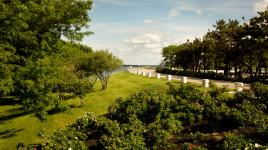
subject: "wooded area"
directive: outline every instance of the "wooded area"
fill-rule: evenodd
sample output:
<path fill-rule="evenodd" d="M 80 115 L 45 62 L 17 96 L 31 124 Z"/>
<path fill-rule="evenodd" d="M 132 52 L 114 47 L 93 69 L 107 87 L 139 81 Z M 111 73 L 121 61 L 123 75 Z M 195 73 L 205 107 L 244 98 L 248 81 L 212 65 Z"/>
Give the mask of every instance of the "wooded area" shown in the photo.
<path fill-rule="evenodd" d="M 213 30 L 209 31 L 201 38 L 197 38 L 194 40 L 178 45 L 173 45 L 163 48 L 162 55 L 164 58 L 161 64 L 161 68 L 167 68 L 171 70 L 181 69 L 185 72 L 204 72 L 209 74 L 218 73 L 218 70 L 223 70 L 223 79 L 233 78 L 234 79 L 247 79 L 247 81 L 260 81 L 267 82 L 268 66 L 268 16 L 268 9 L 262 12 L 258 12 L 258 16 L 252 18 L 248 21 L 246 21 L 242 24 L 237 20 L 230 20 L 226 21 L 221 19 L 213 26 Z"/>
<path fill-rule="evenodd" d="M 23 105 L 25 111 L 36 113 L 36 116 L 43 120 L 48 111 L 64 111 L 69 107 L 60 103 L 64 98 L 64 94 L 71 93 L 79 97 L 81 101 L 81 105 L 83 105 L 83 98 L 86 93 L 90 92 L 97 78 L 101 80 L 104 89 L 107 88 L 108 81 L 112 72 L 122 65 L 122 61 L 106 50 L 94 51 L 89 47 L 78 43 L 84 38 L 84 36 L 92 34 L 92 32 L 85 30 L 89 25 L 90 20 L 88 11 L 91 10 L 93 2 L 90 0 L 83 1 L 69 0 L 61 0 L 57 1 L 51 0 L 11 0 L 13 1 L 5 0 L 0 2 L 1 13 L 0 16 L 0 94 L 3 96 L 9 96 L 18 101 Z"/>

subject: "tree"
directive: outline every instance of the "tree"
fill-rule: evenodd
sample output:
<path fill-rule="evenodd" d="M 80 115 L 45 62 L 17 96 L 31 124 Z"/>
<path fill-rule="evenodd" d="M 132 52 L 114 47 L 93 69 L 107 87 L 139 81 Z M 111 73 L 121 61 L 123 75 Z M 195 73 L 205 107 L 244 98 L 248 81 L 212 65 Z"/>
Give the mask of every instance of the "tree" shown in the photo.
<path fill-rule="evenodd" d="M 58 79 L 60 74 L 58 65 L 56 62 L 58 61 L 52 61 L 55 60 L 51 57 L 47 57 L 43 59 L 39 59 L 38 61 L 28 61 L 25 66 L 18 69 L 16 73 L 16 81 L 15 88 L 17 89 L 15 94 L 22 102 L 24 109 L 28 111 L 32 111 L 37 112 L 46 111 L 47 106 L 52 105 L 57 101 L 57 98 L 53 95 L 52 90 L 55 85 L 55 81 Z"/>
<path fill-rule="evenodd" d="M 0 36 L 1 66 L 1 70 L 5 70 L 7 71 L 1 72 L 0 85 L 5 85 L 6 89 L 1 89 L 6 95 L 15 90 L 17 90 L 13 84 L 17 82 L 15 78 L 18 69 L 25 66 L 30 61 L 38 61 L 38 59 L 42 59 L 48 55 L 58 54 L 59 49 L 56 44 L 61 41 L 61 37 L 65 37 L 70 40 L 74 41 L 81 40 L 84 36 L 92 33 L 88 31 L 84 32 L 80 29 L 87 27 L 90 20 L 88 13 L 92 6 L 92 1 L 90 0 L 79 1 L 75 0 L 56 0 L 58 1 L 50 0 L 14 0 L 10 1 L 0 1 L 1 14 L 0 15 Z M 1 59 L 5 57 L 5 61 Z"/>
<path fill-rule="evenodd" d="M 90 69 L 89 70 L 95 74 L 100 79 L 102 87 L 103 90 L 107 88 L 109 79 L 110 79 L 111 75 L 115 70 L 120 68 L 123 63 L 122 60 L 113 55 L 106 50 L 101 50 L 94 52 L 94 53 L 91 59 L 91 60 L 88 61 L 88 67 L 90 67 Z"/>
<path fill-rule="evenodd" d="M 218 74 L 218 69 L 224 69 L 224 79 L 236 79 L 250 81 L 256 81 L 267 82 L 268 58 L 268 40 L 267 36 L 268 22 L 267 24 L 268 16 L 268 8 L 262 12 L 258 12 L 258 16 L 252 18 L 242 25 L 238 20 L 230 20 L 226 21 L 222 19 L 216 22 L 212 31 L 209 30 L 202 39 L 196 39 L 192 41 L 187 40 L 186 42 L 177 46 L 171 45 L 162 49 L 162 55 L 164 58 L 161 64 L 167 67 L 175 66 L 176 67 L 182 67 L 184 71 L 199 72 L 202 70 L 204 71 L 211 69 L 216 69 L 216 74 L 206 74 L 214 78 L 218 78 L 222 79 L 222 76 Z M 204 73 L 193 73 L 192 75 L 204 77 Z M 186 72 L 176 72 L 182 75 L 190 74 Z M 231 71 L 234 68 L 234 77 Z M 165 73 L 167 70 L 163 70 Z"/>
<path fill-rule="evenodd" d="M 167 47 L 165 47 L 163 48 L 162 53 L 162 57 L 164 57 L 164 60 L 163 60 L 165 67 L 166 67 L 170 68 L 175 67 L 175 59 L 176 55 L 175 55 L 178 50 L 178 46 L 176 45 L 171 45 Z"/>
<path fill-rule="evenodd" d="M 95 79 L 94 77 L 86 77 L 88 78 L 79 79 L 75 81 L 72 81 L 71 90 L 74 94 L 80 98 L 80 102 L 81 106 L 84 105 L 84 96 L 92 90 L 96 80 Z"/>
<path fill-rule="evenodd" d="M 91 9 L 93 1 L 89 0 L 80 1 L 74 0 L 13 0 L 11 1 L 5 0 L 0 2 L 0 8 L 2 13 L 0 15 L 0 62 L 0 92 L 6 94 L 11 94 L 22 101 L 25 109 L 36 111 L 45 111 L 51 105 L 55 104 L 58 99 L 53 92 L 53 90 L 60 80 L 63 81 L 64 77 L 62 75 L 62 67 L 70 67 L 69 64 L 63 65 L 65 63 L 61 57 L 66 54 L 62 51 L 63 46 L 61 44 L 63 37 L 72 42 L 81 41 L 84 36 L 92 33 L 81 29 L 86 29 L 90 20 L 88 12 Z M 84 46 L 80 46 L 81 52 Z M 70 73 L 72 73 L 70 68 Z"/>
<path fill-rule="evenodd" d="M 268 36 L 268 29 L 267 31 L 268 25 L 268 6 L 266 10 L 262 12 L 258 12 L 258 16 L 254 17 L 250 19 L 249 23 L 244 25 L 245 30 L 245 34 L 243 39 L 248 43 L 248 47 L 244 47 L 247 52 L 248 59 L 245 60 L 245 64 L 248 68 L 250 75 L 251 79 L 259 77 L 262 75 L 262 69 L 266 70 L 267 72 L 268 53 L 267 48 L 268 50 L 268 39 L 267 34 Z M 254 74 L 253 67 L 256 67 L 255 72 Z"/>
<path fill-rule="evenodd" d="M 12 64 L 13 61 L 16 61 L 16 56 L 15 58 L 14 51 L 15 51 L 13 47 L 4 44 L 0 44 L 0 95 L 4 94 L 4 95 L 9 93 L 13 91 L 14 89 L 13 81 L 14 82 L 12 78 L 14 74 L 15 73 L 11 71 L 13 70 L 15 66 L 13 65 Z"/>
<path fill-rule="evenodd" d="M 63 62 L 61 67 L 60 68 L 60 77 L 56 82 L 53 90 L 57 93 L 61 101 L 65 99 L 64 98 L 65 93 L 72 93 L 80 98 L 80 102 L 82 106 L 84 103 L 83 99 L 86 93 L 88 93 L 92 90 L 97 78 L 96 77 L 90 70 L 88 70 L 89 66 L 88 61 L 92 58 L 93 52 L 91 48 L 84 45 L 78 44 L 71 42 L 62 42 L 59 46 L 63 47 L 60 49 L 63 51 L 59 59 L 62 63 Z"/>
<path fill-rule="evenodd" d="M 204 72 L 208 70 L 213 68 L 214 66 L 216 54 L 215 53 L 215 42 L 212 36 L 211 37 L 211 33 L 210 31 L 203 37 L 202 46 L 202 67 L 204 71 Z"/>

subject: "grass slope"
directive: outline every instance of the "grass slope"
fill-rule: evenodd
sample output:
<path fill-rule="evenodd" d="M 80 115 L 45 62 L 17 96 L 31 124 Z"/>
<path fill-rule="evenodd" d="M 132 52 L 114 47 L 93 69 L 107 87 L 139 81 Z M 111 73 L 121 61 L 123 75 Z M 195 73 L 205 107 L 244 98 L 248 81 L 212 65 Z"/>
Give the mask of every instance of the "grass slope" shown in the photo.
<path fill-rule="evenodd" d="M 94 92 L 88 94 L 85 98 L 85 106 L 79 107 L 80 103 L 78 97 L 64 101 L 72 107 L 69 111 L 52 115 L 49 115 L 47 121 L 42 123 L 35 117 L 31 114 L 26 114 L 21 111 L 19 105 L 9 104 L 9 102 L 4 103 L 0 101 L 0 150 L 9 150 L 16 149 L 16 145 L 20 142 L 27 144 L 33 143 L 37 143 L 41 140 L 38 136 L 40 129 L 45 129 L 49 135 L 55 131 L 55 130 L 60 128 L 67 124 L 71 123 L 79 117 L 87 112 L 93 112 L 99 115 L 106 113 L 108 106 L 112 104 L 118 97 L 125 97 L 140 90 L 147 88 L 160 89 L 167 89 L 166 79 L 158 80 L 154 78 L 150 79 L 148 77 L 144 77 L 130 74 L 126 72 L 119 72 L 121 73 L 114 74 L 111 78 L 107 90 L 101 91 L 101 87 L 98 82 L 94 89 Z"/>

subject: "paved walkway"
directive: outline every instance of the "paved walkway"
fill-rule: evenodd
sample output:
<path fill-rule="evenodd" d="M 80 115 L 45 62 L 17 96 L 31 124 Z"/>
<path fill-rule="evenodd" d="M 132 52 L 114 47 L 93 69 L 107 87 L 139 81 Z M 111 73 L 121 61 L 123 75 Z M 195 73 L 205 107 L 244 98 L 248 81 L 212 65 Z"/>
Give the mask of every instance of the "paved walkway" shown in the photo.
<path fill-rule="evenodd" d="M 218 87 L 222 87 L 226 86 L 226 87 L 231 89 L 235 89 L 235 82 L 219 80 L 211 80 L 209 81 L 214 81 L 215 83 Z M 191 83 L 192 83 L 202 84 L 203 81 L 202 80 L 204 79 L 192 77 L 187 77 L 187 81 Z M 131 70 L 139 70 L 143 72 L 150 73 L 152 73 L 152 76 L 156 76 L 157 72 L 156 74 L 155 70 L 151 69 L 141 68 L 134 68 Z M 180 81 L 182 76 L 172 75 L 172 80 L 178 80 Z M 250 89 L 250 84 L 244 84 L 244 89 Z M 161 72 L 161 78 L 167 78 L 167 75 L 169 74 L 162 74 Z"/>

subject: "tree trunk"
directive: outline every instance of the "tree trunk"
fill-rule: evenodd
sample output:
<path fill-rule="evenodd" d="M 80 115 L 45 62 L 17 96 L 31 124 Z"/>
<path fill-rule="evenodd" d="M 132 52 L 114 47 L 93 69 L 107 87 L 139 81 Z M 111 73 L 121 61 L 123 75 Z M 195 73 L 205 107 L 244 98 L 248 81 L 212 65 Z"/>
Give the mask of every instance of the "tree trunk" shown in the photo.
<path fill-rule="evenodd" d="M 64 99 L 64 93 L 59 93 L 59 97 L 60 101 L 63 101 Z"/>
<path fill-rule="evenodd" d="M 224 74 L 226 80 L 228 77 L 229 70 L 229 66 L 227 65 L 225 65 L 224 70 Z"/>
<path fill-rule="evenodd" d="M 250 80 L 254 79 L 253 78 L 253 68 L 251 64 L 250 65 L 248 69 L 250 74 Z"/>
<path fill-rule="evenodd" d="M 105 90 L 106 89 L 108 84 L 108 80 L 107 79 L 103 79 L 101 82 L 102 86 L 102 90 Z"/>
<path fill-rule="evenodd" d="M 80 96 L 80 105 L 83 106 L 84 104 L 84 100 L 82 96 Z"/>
<path fill-rule="evenodd" d="M 238 77 L 237 66 L 236 65 L 234 66 L 235 70 L 235 79 L 239 78 Z"/>

